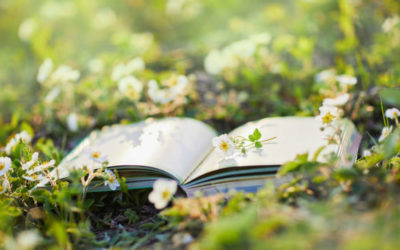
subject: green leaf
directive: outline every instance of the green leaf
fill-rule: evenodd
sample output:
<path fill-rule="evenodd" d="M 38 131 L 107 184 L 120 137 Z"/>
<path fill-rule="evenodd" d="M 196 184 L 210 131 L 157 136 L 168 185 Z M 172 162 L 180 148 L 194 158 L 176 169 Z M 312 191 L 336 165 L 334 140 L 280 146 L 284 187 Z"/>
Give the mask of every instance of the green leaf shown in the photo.
<path fill-rule="evenodd" d="M 262 144 L 258 141 L 256 142 L 255 143 L 255 147 L 258 148 L 262 148 Z"/>
<path fill-rule="evenodd" d="M 259 130 L 256 128 L 253 133 L 253 135 L 255 140 L 259 140 L 261 138 L 261 134 Z"/>
<path fill-rule="evenodd" d="M 248 137 L 251 142 L 254 142 L 255 140 L 254 135 L 249 135 Z"/>

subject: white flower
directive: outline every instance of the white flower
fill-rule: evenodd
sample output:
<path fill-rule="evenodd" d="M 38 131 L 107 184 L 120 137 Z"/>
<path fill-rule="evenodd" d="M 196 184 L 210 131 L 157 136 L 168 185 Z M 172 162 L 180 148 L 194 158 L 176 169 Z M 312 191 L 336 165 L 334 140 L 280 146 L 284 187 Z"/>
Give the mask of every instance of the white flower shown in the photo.
<path fill-rule="evenodd" d="M 400 18 L 397 16 L 396 16 L 389 18 L 385 19 L 384 23 L 382 25 L 382 29 L 385 31 L 383 32 L 388 32 L 392 30 L 399 22 L 400 24 Z"/>
<path fill-rule="evenodd" d="M 142 71 L 145 69 L 145 64 L 142 58 L 138 57 L 133 59 L 126 64 L 122 63 L 117 64 L 113 69 L 111 76 L 112 81 L 118 81 L 122 78 L 130 75 L 135 72 Z"/>
<path fill-rule="evenodd" d="M 204 66 L 207 73 L 214 75 L 221 73 L 228 64 L 227 60 L 226 59 L 221 52 L 217 50 L 213 50 L 207 55 L 204 61 Z"/>
<path fill-rule="evenodd" d="M 78 117 L 76 113 L 73 112 L 68 115 L 66 120 L 68 129 L 73 132 L 74 132 L 78 131 L 79 127 L 78 121 Z"/>
<path fill-rule="evenodd" d="M 57 98 L 61 91 L 59 87 L 54 87 L 46 96 L 44 100 L 46 104 L 47 103 L 51 103 Z"/>
<path fill-rule="evenodd" d="M 346 87 L 355 85 L 357 82 L 357 78 L 353 77 L 354 76 L 344 75 L 339 75 L 341 76 L 337 76 L 336 79 L 339 83 L 341 87 L 345 88 Z"/>
<path fill-rule="evenodd" d="M 50 80 L 53 82 L 58 83 L 65 83 L 74 82 L 78 80 L 80 76 L 80 72 L 77 70 L 72 69 L 70 66 L 64 65 L 60 65 L 53 73 L 51 76 Z"/>
<path fill-rule="evenodd" d="M 350 97 L 350 95 L 346 93 L 347 94 L 344 94 L 334 98 L 325 98 L 323 101 L 323 106 L 341 106 L 345 104 L 346 104 Z"/>
<path fill-rule="evenodd" d="M 137 57 L 133 59 L 126 64 L 126 74 L 131 74 L 135 72 L 143 71 L 145 68 L 145 63 L 141 57 Z"/>
<path fill-rule="evenodd" d="M 16 239 L 16 249 L 22 250 L 26 250 L 33 249 L 42 241 L 42 239 L 40 235 L 37 231 L 31 230 L 27 231 L 23 231 L 19 233 Z"/>
<path fill-rule="evenodd" d="M 27 162 L 22 164 L 22 168 L 23 170 L 27 170 L 31 168 L 38 160 L 38 156 L 39 156 L 38 152 L 34 152 L 32 155 L 31 160 L 30 160 Z"/>
<path fill-rule="evenodd" d="M 48 77 L 53 69 L 53 63 L 51 59 L 50 58 L 46 58 L 39 68 L 37 76 L 37 80 L 39 83 L 43 83 Z"/>
<path fill-rule="evenodd" d="M 370 150 L 364 150 L 362 156 L 363 154 L 363 157 L 371 156 L 371 154 L 372 154 Z"/>
<path fill-rule="evenodd" d="M 391 119 L 395 119 L 399 117 L 400 115 L 400 110 L 399 110 L 396 108 L 390 108 L 392 109 L 387 109 L 385 112 L 385 116 Z"/>
<path fill-rule="evenodd" d="M 90 158 L 94 161 L 98 163 L 102 163 L 101 164 L 107 161 L 108 161 L 108 160 L 106 155 L 102 155 L 97 151 L 88 151 L 90 155 Z"/>
<path fill-rule="evenodd" d="M 233 155 L 236 153 L 236 149 L 234 144 L 227 134 L 223 134 L 219 136 L 214 138 L 213 137 L 212 143 L 215 148 L 216 148 L 218 153 L 223 156 L 228 157 Z"/>
<path fill-rule="evenodd" d="M 253 35 L 248 39 L 257 45 L 263 45 L 268 44 L 271 40 L 271 35 L 268 33 L 261 33 Z"/>
<path fill-rule="evenodd" d="M 32 173 L 31 175 L 23 175 L 22 177 L 27 180 L 33 182 L 42 180 L 45 177 L 41 174 Z"/>
<path fill-rule="evenodd" d="M 8 188 L 9 183 L 8 180 L 4 179 L 6 180 L 3 180 L 1 185 L 0 188 L 0 194 L 2 194 L 6 192 Z"/>
<path fill-rule="evenodd" d="M 378 140 L 380 142 L 384 140 L 391 132 L 393 128 L 392 126 L 388 127 L 385 126 L 382 130 L 381 134 Z"/>
<path fill-rule="evenodd" d="M 315 81 L 321 83 L 335 78 L 336 74 L 336 71 L 333 69 L 326 69 L 328 70 L 324 70 L 315 75 Z"/>
<path fill-rule="evenodd" d="M 54 166 L 56 162 L 54 161 L 56 160 L 51 160 L 48 162 L 44 162 L 40 165 L 36 167 L 33 169 L 29 169 L 27 172 L 28 175 L 31 175 L 35 173 L 40 172 L 46 169 Z"/>
<path fill-rule="evenodd" d="M 90 72 L 96 74 L 101 73 L 104 69 L 104 64 L 102 60 L 98 58 L 93 58 L 95 59 L 91 59 L 88 63 L 88 68 Z"/>
<path fill-rule="evenodd" d="M 12 138 L 10 140 L 7 144 L 5 148 L 5 151 L 7 155 L 11 154 L 12 149 L 21 141 L 25 143 L 29 143 L 30 142 L 32 138 L 31 137 L 26 131 L 23 131 L 17 134 Z"/>
<path fill-rule="evenodd" d="M 106 174 L 107 176 L 108 174 L 108 178 L 105 182 L 104 185 L 108 185 L 111 190 L 116 190 L 118 186 L 119 188 L 120 186 L 120 185 L 117 179 L 115 174 L 111 171 L 107 169 L 105 170 Z"/>
<path fill-rule="evenodd" d="M 18 31 L 18 34 L 19 38 L 23 41 L 29 41 L 32 35 L 35 31 L 37 27 L 37 24 L 34 19 L 30 18 L 25 20 L 20 24 Z"/>
<path fill-rule="evenodd" d="M 11 159 L 8 157 L 0 157 L 0 176 L 3 176 L 11 167 Z"/>
<path fill-rule="evenodd" d="M 339 112 L 338 108 L 331 106 L 322 106 L 318 109 L 320 110 L 320 115 L 317 116 L 317 118 L 322 124 L 324 126 L 331 124 L 333 121 L 337 120 L 339 116 Z"/>
<path fill-rule="evenodd" d="M 136 100 L 140 99 L 141 93 L 143 89 L 143 84 L 136 77 L 132 76 L 128 76 L 119 80 L 118 84 L 118 88 L 120 92 L 126 96 L 131 99 Z"/>
<path fill-rule="evenodd" d="M 152 202 L 157 209 L 161 209 L 167 206 L 169 202 L 177 190 L 177 182 L 173 180 L 159 179 L 154 182 L 152 191 L 149 195 L 149 201 Z"/>
<path fill-rule="evenodd" d="M 150 80 L 148 84 L 149 88 L 148 90 L 148 94 L 150 97 L 154 102 L 164 104 L 174 100 L 178 96 L 183 94 L 185 89 L 189 83 L 189 81 L 186 76 L 180 75 L 178 77 L 174 76 L 165 83 L 170 87 L 160 89 L 156 81 L 154 80 Z"/>

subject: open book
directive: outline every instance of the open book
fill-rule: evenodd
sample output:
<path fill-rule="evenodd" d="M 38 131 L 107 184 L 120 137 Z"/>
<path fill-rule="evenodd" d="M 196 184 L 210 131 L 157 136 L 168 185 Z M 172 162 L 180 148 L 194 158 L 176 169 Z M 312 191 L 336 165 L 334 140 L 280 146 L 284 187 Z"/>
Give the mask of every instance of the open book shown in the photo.
<path fill-rule="evenodd" d="M 151 188 L 155 180 L 162 178 L 175 179 L 188 196 L 192 196 L 197 190 L 201 190 L 206 194 L 211 194 L 217 192 L 225 192 L 230 189 L 242 189 L 246 191 L 254 191 L 265 183 L 265 178 L 273 178 L 276 172 L 282 164 L 295 158 L 297 154 L 310 152 L 310 156 L 321 147 L 327 144 L 326 137 L 332 132 L 328 130 L 321 131 L 319 122 L 315 118 L 295 117 L 279 117 L 264 119 L 244 124 L 231 132 L 228 136 L 241 136 L 246 137 L 257 128 L 262 134 L 262 139 L 276 137 L 276 139 L 263 144 L 262 148 L 249 150 L 244 154 L 239 154 L 228 160 L 224 160 L 213 147 L 212 139 L 218 135 L 213 129 L 204 123 L 190 118 L 177 118 L 151 119 L 127 125 L 116 125 L 105 127 L 99 131 L 94 131 L 79 144 L 60 164 L 58 172 L 59 178 L 67 177 L 71 169 L 87 166 L 93 161 L 91 152 L 96 152 L 103 160 L 108 161 L 108 168 L 117 170 L 120 176 L 125 178 L 129 189 Z M 330 153 L 335 153 L 340 157 L 342 166 L 351 165 L 355 160 L 361 138 L 350 121 L 342 121 L 342 143 L 338 145 L 330 145 L 324 149 L 319 160 L 323 160 L 323 156 Z M 108 186 L 101 186 L 92 191 L 104 191 L 109 190 Z M 40 185 L 46 185 L 43 181 Z"/>

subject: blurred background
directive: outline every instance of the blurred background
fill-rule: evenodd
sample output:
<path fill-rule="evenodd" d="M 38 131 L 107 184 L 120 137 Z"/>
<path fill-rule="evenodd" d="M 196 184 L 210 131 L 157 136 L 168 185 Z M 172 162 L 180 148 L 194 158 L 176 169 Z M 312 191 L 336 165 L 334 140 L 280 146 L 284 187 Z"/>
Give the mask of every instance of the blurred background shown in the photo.
<path fill-rule="evenodd" d="M 150 116 L 188 116 L 208 122 L 221 131 L 226 131 L 249 120 L 272 116 L 298 115 L 303 116 L 315 115 L 323 99 L 331 95 L 332 87 L 331 77 L 344 74 L 358 79 L 352 90 L 353 99 L 344 112 L 357 124 L 359 129 L 377 136 L 383 126 L 379 104 L 381 96 L 385 105 L 399 105 L 400 62 L 400 2 L 396 0 L 317 0 L 254 1 L 170 0 L 79 1 L 75 0 L 55 1 L 1 0 L 0 5 L 0 117 L 3 125 L 0 135 L 2 142 L 18 120 L 28 121 L 39 136 L 50 136 L 61 144 L 61 138 L 79 138 L 90 130 L 108 124 L 141 120 Z"/>

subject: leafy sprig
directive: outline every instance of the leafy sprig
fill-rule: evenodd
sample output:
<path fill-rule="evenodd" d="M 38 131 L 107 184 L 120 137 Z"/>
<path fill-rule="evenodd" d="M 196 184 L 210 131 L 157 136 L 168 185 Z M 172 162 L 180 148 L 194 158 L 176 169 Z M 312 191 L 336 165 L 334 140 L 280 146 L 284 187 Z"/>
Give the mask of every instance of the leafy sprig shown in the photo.
<path fill-rule="evenodd" d="M 263 143 L 276 139 L 276 137 L 272 137 L 267 139 L 261 140 L 262 135 L 260 131 L 256 128 L 255 129 L 252 134 L 249 134 L 247 138 L 240 136 L 233 138 L 233 142 L 234 142 L 236 148 L 239 149 L 244 155 L 247 151 L 247 149 L 254 148 L 261 148 L 263 147 Z"/>

